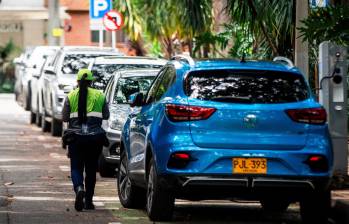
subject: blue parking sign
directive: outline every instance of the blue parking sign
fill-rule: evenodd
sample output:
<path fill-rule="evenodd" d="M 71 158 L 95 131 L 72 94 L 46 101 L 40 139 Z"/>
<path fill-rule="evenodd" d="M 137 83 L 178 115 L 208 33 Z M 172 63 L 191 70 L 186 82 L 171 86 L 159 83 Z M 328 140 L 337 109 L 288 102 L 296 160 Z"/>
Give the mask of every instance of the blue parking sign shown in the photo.
<path fill-rule="evenodd" d="M 110 0 L 90 0 L 90 19 L 102 19 L 105 14 L 112 9 L 112 1 Z"/>

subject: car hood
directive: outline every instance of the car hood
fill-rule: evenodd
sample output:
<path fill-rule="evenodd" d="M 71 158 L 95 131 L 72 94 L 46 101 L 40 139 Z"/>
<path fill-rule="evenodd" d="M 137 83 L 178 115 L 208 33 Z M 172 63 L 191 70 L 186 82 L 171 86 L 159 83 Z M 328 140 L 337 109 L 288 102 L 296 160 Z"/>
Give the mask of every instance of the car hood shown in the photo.
<path fill-rule="evenodd" d="M 77 83 L 76 79 L 76 75 L 59 75 L 57 80 L 59 84 L 66 85 L 75 86 Z"/>

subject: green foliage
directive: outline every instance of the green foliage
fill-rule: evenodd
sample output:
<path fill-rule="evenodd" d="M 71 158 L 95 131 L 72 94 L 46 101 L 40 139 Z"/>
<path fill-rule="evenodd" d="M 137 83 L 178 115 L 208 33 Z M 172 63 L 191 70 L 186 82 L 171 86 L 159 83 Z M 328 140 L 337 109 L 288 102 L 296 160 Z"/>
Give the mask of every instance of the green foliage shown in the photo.
<path fill-rule="evenodd" d="M 12 40 L 11 40 L 3 46 L 0 46 L 0 91 L 1 93 L 6 92 L 13 92 L 14 84 L 14 67 L 12 63 L 8 61 L 11 54 L 17 49 Z"/>
<path fill-rule="evenodd" d="M 237 24 L 242 27 L 242 31 L 247 31 L 247 36 L 252 36 L 254 41 L 253 46 L 253 54 L 259 57 L 271 58 L 272 57 L 278 55 L 286 56 L 291 58 L 293 57 L 292 48 L 293 50 L 294 22 L 294 12 L 293 14 L 294 1 L 290 0 L 281 1 L 277 0 L 231 0 L 227 2 L 228 4 L 227 9 L 231 16 L 233 23 Z M 239 39 L 239 36 L 234 38 Z"/>
<path fill-rule="evenodd" d="M 303 40 L 307 40 L 314 45 L 318 45 L 322 42 L 327 40 L 332 41 L 340 45 L 349 45 L 349 6 L 341 5 L 343 6 L 331 6 L 324 8 L 319 8 L 312 11 L 307 19 L 306 19 L 301 22 L 305 25 L 300 28 L 301 36 Z"/>
<path fill-rule="evenodd" d="M 166 52 L 166 56 L 170 57 L 173 53 L 174 48 L 173 43 L 174 38 L 180 38 L 190 42 L 192 41 L 193 37 L 199 33 L 209 30 L 212 23 L 212 0 L 168 0 L 164 1 L 160 0 L 122 0 L 114 2 L 114 7 L 125 15 L 125 30 L 131 40 L 143 39 L 145 35 L 150 42 L 151 43 L 160 44 L 163 52 Z M 156 46 L 150 46 L 149 51 L 157 50 Z"/>
<path fill-rule="evenodd" d="M 12 40 L 11 40 L 4 46 L 0 46 L 0 59 L 1 59 L 0 63 L 5 61 L 16 48 Z"/>

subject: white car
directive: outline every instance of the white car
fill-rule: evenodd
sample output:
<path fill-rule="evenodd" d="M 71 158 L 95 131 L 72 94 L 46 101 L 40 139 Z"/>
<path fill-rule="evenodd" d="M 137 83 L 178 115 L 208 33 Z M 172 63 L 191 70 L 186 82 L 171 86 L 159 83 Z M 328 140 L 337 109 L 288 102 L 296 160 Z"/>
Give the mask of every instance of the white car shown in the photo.
<path fill-rule="evenodd" d="M 28 83 L 28 94 L 30 102 L 29 108 L 30 112 L 30 123 L 35 123 L 36 121 L 39 125 L 39 119 L 36 119 L 37 116 L 39 111 L 39 90 L 42 85 L 40 85 L 40 78 L 42 74 L 45 63 L 48 59 L 48 58 L 52 58 L 57 52 L 59 49 L 59 47 L 52 47 L 46 46 L 48 47 L 41 47 L 35 48 L 39 50 L 38 51 L 34 50 L 33 56 L 35 56 L 36 57 L 31 60 L 32 65 L 28 68 L 26 74 L 31 77 L 31 79 Z"/>

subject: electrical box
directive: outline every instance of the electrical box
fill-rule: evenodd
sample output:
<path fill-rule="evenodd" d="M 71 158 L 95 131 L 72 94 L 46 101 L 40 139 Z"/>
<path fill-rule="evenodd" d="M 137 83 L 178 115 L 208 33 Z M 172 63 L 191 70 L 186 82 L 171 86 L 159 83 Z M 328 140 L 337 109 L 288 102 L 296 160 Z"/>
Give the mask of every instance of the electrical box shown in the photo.
<path fill-rule="evenodd" d="M 334 180 L 344 180 L 348 175 L 348 127 L 347 122 L 348 118 L 347 107 L 347 51 L 346 47 L 336 45 L 328 41 L 327 41 L 320 44 L 319 61 L 319 85 L 320 89 L 319 94 L 319 101 L 324 107 L 326 109 L 330 134 L 332 138 L 334 157 Z"/>

